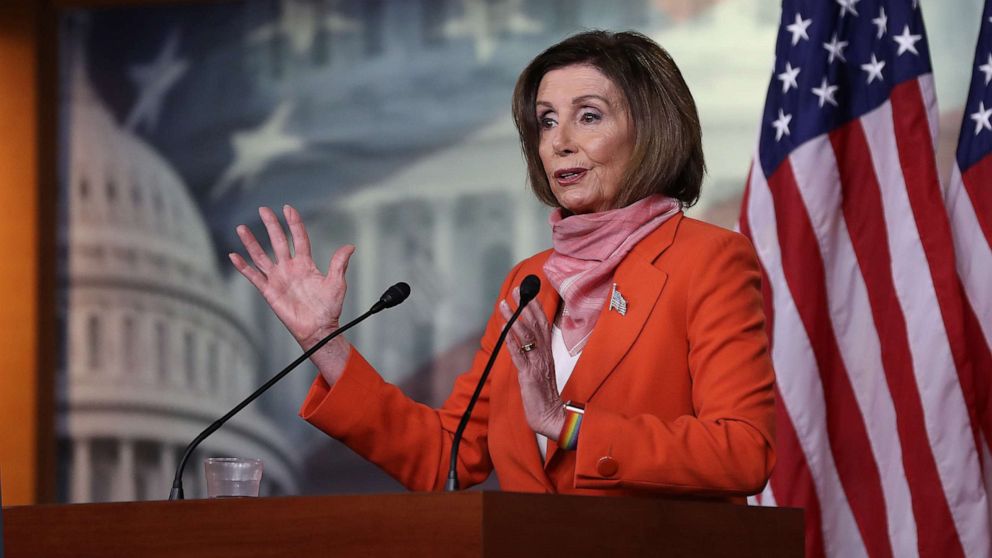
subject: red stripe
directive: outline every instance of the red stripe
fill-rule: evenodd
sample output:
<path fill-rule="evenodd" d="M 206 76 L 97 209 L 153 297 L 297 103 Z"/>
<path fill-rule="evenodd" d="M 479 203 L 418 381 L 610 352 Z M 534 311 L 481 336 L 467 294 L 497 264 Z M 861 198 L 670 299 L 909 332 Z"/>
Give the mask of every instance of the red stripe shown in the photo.
<path fill-rule="evenodd" d="M 975 395 L 975 402 L 982 429 L 982 433 L 987 444 L 992 448 L 992 348 L 988 345 L 981 328 L 980 321 L 966 298 L 964 302 L 965 333 L 974 370 L 974 382 L 972 391 Z M 992 247 L 992 155 L 987 155 L 962 173 L 962 182 L 971 202 L 977 220 L 987 243 Z M 984 460 L 984 453 L 979 450 L 979 456 Z M 992 466 L 983 462 L 983 469 Z M 984 320 L 992 320 L 992 316 L 986 316 Z M 957 257 L 969 257 L 966 253 Z M 992 322 L 986 326 L 992 327 Z"/>
<path fill-rule="evenodd" d="M 820 557 L 825 556 L 821 511 L 813 480 L 803 451 L 787 410 L 784 406 L 782 396 L 776 386 L 775 392 L 777 461 L 771 480 L 772 489 L 778 506 L 801 507 L 805 512 L 806 557 Z"/>
<path fill-rule="evenodd" d="M 892 556 L 885 506 L 878 467 L 872 453 L 865 425 L 832 328 L 827 302 L 824 265 L 814 232 L 798 189 L 792 168 L 791 160 L 787 159 L 768 180 L 774 203 L 784 274 L 816 359 L 825 397 L 827 434 L 840 479 L 869 556 Z"/>
<path fill-rule="evenodd" d="M 992 354 L 982 332 L 979 320 L 969 302 L 965 299 L 964 304 L 965 332 L 975 375 L 972 391 L 975 395 L 975 402 L 982 428 L 982 433 L 987 444 L 992 448 L 992 392 Z M 977 220 L 987 243 L 992 247 L 992 155 L 987 155 L 962 173 L 962 182 L 971 202 Z M 988 463 L 983 463 L 983 469 L 992 466 Z M 984 459 L 983 451 L 978 451 L 980 458 Z M 968 257 L 968 254 L 958 254 L 958 257 Z M 992 316 L 986 316 L 984 320 L 992 320 Z M 986 325 L 992 328 L 992 322 Z"/>
<path fill-rule="evenodd" d="M 972 377 L 975 373 L 971 366 L 964 328 L 963 292 L 956 271 L 950 223 L 943 201 L 924 102 L 918 81 L 912 80 L 895 86 L 890 95 L 897 147 L 910 203 L 923 246 L 962 391 L 968 408 L 976 450 L 980 447 L 980 431 Z"/>
<path fill-rule="evenodd" d="M 964 300 L 964 327 L 974 371 L 975 405 L 981 424 L 986 443 L 992 447 L 992 372 L 992 348 L 985 339 L 979 320 L 967 299 Z M 992 247 L 992 155 L 986 155 L 961 174 L 961 179 L 975 213 L 975 217 L 987 243 Z M 982 467 L 992 467 L 990 463 L 983 463 Z M 958 254 L 958 257 L 968 257 L 968 254 Z M 978 451 L 979 458 L 984 458 L 983 453 Z M 985 316 L 985 320 L 992 320 L 992 316 Z M 992 327 L 992 322 L 986 326 Z"/>
<path fill-rule="evenodd" d="M 829 133 L 837 161 L 843 196 L 842 208 L 852 243 L 866 286 L 874 324 L 879 337 L 883 368 L 896 413 L 896 425 L 902 451 L 902 461 L 910 491 L 914 516 L 917 526 L 919 552 L 921 556 L 963 556 L 964 552 L 944 493 L 924 421 L 924 410 L 914 372 L 906 323 L 895 288 L 880 186 L 872 165 L 868 143 L 860 120 L 856 120 Z"/>
<path fill-rule="evenodd" d="M 821 509 L 807 461 L 777 385 L 775 391 L 776 427 L 775 441 L 776 451 L 776 463 L 770 483 L 778 506 L 802 507 L 805 511 L 806 557 L 817 558 L 825 556 Z M 774 342 L 774 315 L 772 286 L 764 266 L 759 259 L 763 300 L 770 353 Z M 740 221 L 741 232 L 753 242 L 748 213 L 748 205 L 750 194 L 750 172 L 743 197 Z"/>
<path fill-rule="evenodd" d="M 973 206 L 977 220 L 988 244 L 992 247 L 992 153 L 981 159 L 962 173 L 962 179 L 966 190 Z"/>
<path fill-rule="evenodd" d="M 975 401 L 978 413 L 981 421 L 982 433 L 986 443 L 992 448 L 992 380 L 989 375 L 992 371 L 992 351 L 986 341 L 977 316 L 967 299 L 964 303 L 965 333 L 970 351 L 973 367 L 975 371 L 973 384 L 968 389 L 975 394 Z M 990 463 L 983 463 L 983 469 L 992 466 Z M 978 451 L 980 459 L 984 459 L 983 451 Z"/>

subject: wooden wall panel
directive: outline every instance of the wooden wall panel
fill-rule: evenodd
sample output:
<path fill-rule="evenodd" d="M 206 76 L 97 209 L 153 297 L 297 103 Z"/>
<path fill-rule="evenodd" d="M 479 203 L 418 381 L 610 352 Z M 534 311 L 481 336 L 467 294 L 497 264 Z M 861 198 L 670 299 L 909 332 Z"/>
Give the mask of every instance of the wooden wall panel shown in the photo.
<path fill-rule="evenodd" d="M 38 62 L 37 42 L 39 8 L 34 0 L 2 0 L 0 4 L 0 475 L 4 505 L 36 502 L 38 481 L 38 323 L 39 273 L 38 244 L 38 171 L 39 167 Z"/>

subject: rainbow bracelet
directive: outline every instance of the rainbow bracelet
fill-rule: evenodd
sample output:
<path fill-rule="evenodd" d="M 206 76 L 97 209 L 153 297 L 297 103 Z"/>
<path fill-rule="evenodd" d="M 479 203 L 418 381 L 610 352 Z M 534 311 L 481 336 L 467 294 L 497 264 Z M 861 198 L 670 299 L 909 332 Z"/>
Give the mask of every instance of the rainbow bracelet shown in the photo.
<path fill-rule="evenodd" d="M 568 450 L 575 450 L 578 443 L 579 432 L 584 414 L 584 405 L 571 401 L 564 404 L 566 415 L 564 424 L 558 440 L 558 446 L 563 449 Z"/>

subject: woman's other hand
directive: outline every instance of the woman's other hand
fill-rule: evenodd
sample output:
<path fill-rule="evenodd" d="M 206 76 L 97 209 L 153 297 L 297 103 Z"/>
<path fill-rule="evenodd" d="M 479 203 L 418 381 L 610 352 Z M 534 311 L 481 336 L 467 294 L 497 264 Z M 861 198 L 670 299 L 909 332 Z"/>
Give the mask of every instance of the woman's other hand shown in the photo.
<path fill-rule="evenodd" d="M 299 213 L 295 208 L 285 204 L 283 212 L 292 236 L 293 250 L 275 213 L 268 207 L 259 207 L 259 213 L 268 234 L 274 257 L 270 258 L 247 226 L 239 225 L 236 231 L 254 265 L 250 265 L 238 253 L 230 253 L 229 257 L 235 268 L 257 288 L 273 311 L 301 346 L 306 349 L 337 329 L 347 288 L 345 276 L 349 260 L 355 249 L 351 244 L 338 249 L 331 258 L 327 274 L 321 273 L 312 258 L 310 240 Z M 332 385 L 340 375 L 348 354 L 348 344 L 339 337 L 317 352 L 312 359 L 326 379 Z"/>
<path fill-rule="evenodd" d="M 518 371 L 518 377 L 526 418 L 529 426 L 535 432 L 557 441 L 565 419 L 565 415 L 557 384 L 551 341 L 551 326 L 539 305 L 535 302 L 526 306 L 513 326 L 506 340 L 507 346 L 511 359 Z M 509 301 L 503 299 L 498 306 L 505 321 L 509 320 L 513 312 Z M 519 304 L 519 288 L 512 292 L 513 307 Z M 531 347 L 530 351 L 524 351 L 523 347 Z"/>

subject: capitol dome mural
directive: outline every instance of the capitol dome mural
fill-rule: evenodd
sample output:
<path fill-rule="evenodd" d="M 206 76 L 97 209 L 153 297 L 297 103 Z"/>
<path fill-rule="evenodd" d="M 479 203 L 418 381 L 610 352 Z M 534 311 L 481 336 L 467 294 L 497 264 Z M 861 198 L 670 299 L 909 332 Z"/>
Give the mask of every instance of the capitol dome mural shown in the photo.
<path fill-rule="evenodd" d="M 71 65 L 71 81 L 64 202 L 70 207 L 62 240 L 68 258 L 62 262 L 61 282 L 66 285 L 61 306 L 68 346 L 59 397 L 61 416 L 59 427 L 60 449 L 68 466 L 62 488 L 66 501 L 78 502 L 166 498 L 176 465 L 186 444 L 209 423 L 253 391 L 258 379 L 258 350 L 247 317 L 235 310 L 234 299 L 216 265 L 215 251 L 202 218 L 182 179 L 149 145 L 119 125 L 103 105 L 88 81 L 81 55 Z M 186 467 L 187 493 L 192 498 L 203 494 L 201 460 L 208 456 L 250 456 L 264 459 L 263 494 L 295 493 L 296 489 L 292 451 L 274 424 L 252 405 L 228 425 L 206 441 Z"/>

